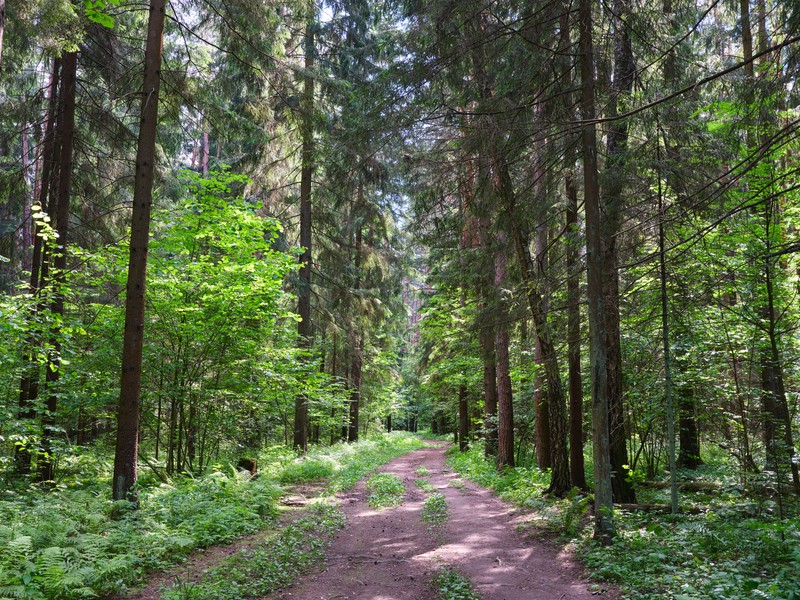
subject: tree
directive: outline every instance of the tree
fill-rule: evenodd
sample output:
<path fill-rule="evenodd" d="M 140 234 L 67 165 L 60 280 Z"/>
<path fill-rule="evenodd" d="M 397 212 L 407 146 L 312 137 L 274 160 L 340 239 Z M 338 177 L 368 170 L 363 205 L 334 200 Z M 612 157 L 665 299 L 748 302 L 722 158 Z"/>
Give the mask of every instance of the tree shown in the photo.
<path fill-rule="evenodd" d="M 615 533 L 612 499 L 608 408 L 606 325 L 602 280 L 604 269 L 601 245 L 602 241 L 600 226 L 600 199 L 597 170 L 597 145 L 595 123 L 594 67 L 592 3 L 588 0 L 581 0 L 579 7 L 581 93 L 582 139 L 584 177 L 584 199 L 586 230 L 587 268 L 587 295 L 589 308 L 591 385 L 592 390 L 593 442 L 595 513 L 595 536 L 604 544 L 610 544 Z"/>
<path fill-rule="evenodd" d="M 314 62 L 314 30 L 316 26 L 314 10 L 312 5 L 306 26 L 304 49 L 305 72 L 303 76 L 303 104 L 301 118 L 301 135 L 302 139 L 301 158 L 300 203 L 300 244 L 303 250 L 300 260 L 302 264 L 299 275 L 298 304 L 298 339 L 300 347 L 310 352 L 313 339 L 311 316 L 311 277 L 313 257 L 312 252 L 312 218 L 311 189 L 312 182 L 314 142 L 313 137 L 314 81 L 310 72 Z M 295 399 L 294 432 L 293 444 L 296 449 L 306 453 L 308 441 L 308 400 L 299 394 Z"/>
<path fill-rule="evenodd" d="M 142 375 L 142 354 L 144 327 L 146 274 L 155 163 L 156 136 L 158 124 L 158 106 L 161 77 L 162 46 L 166 6 L 165 0 L 150 0 L 146 43 L 142 97 L 133 194 L 133 205 L 130 250 L 126 296 L 125 321 L 113 480 L 113 499 L 137 501 L 136 489 L 139 434 L 139 412 Z"/>

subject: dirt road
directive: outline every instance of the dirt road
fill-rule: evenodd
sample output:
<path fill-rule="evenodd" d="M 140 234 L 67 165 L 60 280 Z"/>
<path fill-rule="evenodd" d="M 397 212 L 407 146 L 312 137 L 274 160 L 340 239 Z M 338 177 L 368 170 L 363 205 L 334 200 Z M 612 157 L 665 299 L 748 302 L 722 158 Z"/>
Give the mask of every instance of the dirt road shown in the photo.
<path fill-rule="evenodd" d="M 580 580 L 580 569 L 571 558 L 550 545 L 526 538 L 517 531 L 518 517 L 507 505 L 474 484 L 451 486 L 457 476 L 446 468 L 444 455 L 445 445 L 441 444 L 405 455 L 386 465 L 381 471 L 395 474 L 403 480 L 406 490 L 406 501 L 397 508 L 374 510 L 367 502 L 364 481 L 341 499 L 348 525 L 334 540 L 325 569 L 305 577 L 293 587 L 269 596 L 266 600 L 433 600 L 436 596 L 431 583 L 435 571 L 442 566 L 452 567 L 470 579 L 474 588 L 484 600 L 580 600 L 598 597 L 588 590 L 589 584 Z M 421 477 L 415 471 L 422 465 L 432 472 L 426 479 L 446 497 L 449 515 L 442 533 L 432 534 L 422 519 L 422 508 L 426 495 L 414 482 Z"/>

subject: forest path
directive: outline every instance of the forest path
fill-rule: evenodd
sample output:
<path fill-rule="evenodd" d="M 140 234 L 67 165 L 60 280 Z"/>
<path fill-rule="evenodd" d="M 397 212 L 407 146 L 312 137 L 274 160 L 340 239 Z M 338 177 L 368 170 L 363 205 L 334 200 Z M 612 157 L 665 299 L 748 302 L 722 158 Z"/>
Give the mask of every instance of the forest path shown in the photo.
<path fill-rule="evenodd" d="M 400 507 L 377 510 L 369 507 L 364 480 L 351 491 L 339 497 L 347 520 L 345 528 L 334 539 L 322 571 L 304 577 L 292 587 L 270 595 L 264 600 L 433 600 L 436 595 L 431 581 L 437 569 L 444 566 L 453 568 L 470 579 L 474 588 L 484 600 L 578 600 L 596 597 L 580 577 L 580 567 L 571 557 L 554 546 L 518 533 L 519 516 L 513 509 L 486 490 L 472 483 L 456 481 L 459 477 L 447 468 L 444 455 L 447 443 L 438 444 L 410 453 L 387 464 L 379 471 L 394 474 L 403 480 L 406 490 L 405 502 Z M 414 482 L 424 478 L 415 472 L 421 465 L 431 472 L 426 478 L 446 498 L 449 515 L 442 533 L 431 533 L 421 519 L 426 495 Z"/>

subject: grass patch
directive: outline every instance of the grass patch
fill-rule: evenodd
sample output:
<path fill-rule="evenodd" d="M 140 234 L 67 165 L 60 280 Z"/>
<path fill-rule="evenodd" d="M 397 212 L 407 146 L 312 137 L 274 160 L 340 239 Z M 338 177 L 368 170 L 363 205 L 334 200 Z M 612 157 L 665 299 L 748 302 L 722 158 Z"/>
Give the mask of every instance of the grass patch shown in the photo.
<path fill-rule="evenodd" d="M 422 477 L 427 477 L 431 475 L 431 471 L 425 466 L 421 465 L 416 468 L 415 472 L 417 476 Z"/>
<path fill-rule="evenodd" d="M 460 479 L 452 479 L 448 484 L 449 486 L 459 490 L 460 491 L 464 491 L 466 490 L 466 486 L 464 482 Z"/>
<path fill-rule="evenodd" d="M 437 600 L 481 600 L 480 595 L 472 589 L 470 581 L 454 569 L 445 567 L 437 571 L 436 575 L 434 576 L 433 583 L 437 591 Z"/>
<path fill-rule="evenodd" d="M 423 492 L 428 493 L 436 493 L 436 487 L 431 484 L 428 480 L 422 479 L 415 480 L 415 485 L 419 487 Z"/>
<path fill-rule="evenodd" d="M 288 586 L 296 578 L 321 562 L 333 534 L 344 526 L 344 516 L 334 507 L 324 503 L 313 503 L 306 515 L 285 527 L 279 534 L 258 545 L 243 549 L 206 573 L 202 582 L 191 584 L 179 582 L 176 586 L 162 594 L 162 598 L 169 600 L 184 600 L 214 598 L 220 600 L 236 600 L 247 597 L 259 597 Z"/>
<path fill-rule="evenodd" d="M 432 528 L 441 527 L 448 517 L 448 508 L 445 496 L 441 493 L 435 493 L 427 498 L 424 502 L 423 507 L 422 520 L 427 523 Z"/>
<path fill-rule="evenodd" d="M 396 506 L 400 505 L 404 501 L 405 487 L 402 481 L 398 476 L 388 473 L 379 473 L 372 476 L 368 481 L 366 485 L 367 489 L 370 493 L 367 499 L 370 505 L 374 508 L 382 508 Z"/>

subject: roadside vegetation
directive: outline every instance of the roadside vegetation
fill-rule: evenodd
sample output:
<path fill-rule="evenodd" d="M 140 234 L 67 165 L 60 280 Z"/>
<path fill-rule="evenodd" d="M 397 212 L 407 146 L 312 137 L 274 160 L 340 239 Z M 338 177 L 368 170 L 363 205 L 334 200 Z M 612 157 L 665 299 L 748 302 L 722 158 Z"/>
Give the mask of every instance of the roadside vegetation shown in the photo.
<path fill-rule="evenodd" d="M 549 475 L 533 467 L 506 468 L 499 473 L 493 462 L 485 461 L 482 447 L 476 445 L 468 452 L 449 451 L 449 463 L 460 474 L 492 490 L 502 498 L 531 511 L 530 527 L 537 533 L 544 531 L 574 548 L 595 581 L 619 585 L 627 599 L 658 600 L 665 598 L 696 600 L 711 598 L 731 600 L 766 598 L 773 600 L 797 600 L 800 596 L 800 507 L 791 495 L 770 494 L 763 483 L 751 480 L 746 488 L 736 481 L 736 472 L 724 455 L 705 448 L 706 463 L 691 473 L 692 480 L 701 491 L 681 491 L 681 512 L 674 516 L 660 510 L 668 500 L 670 490 L 648 484 L 638 472 L 630 475 L 638 484 L 639 509 L 614 511 L 618 534 L 612 545 L 603 547 L 592 539 L 592 496 L 573 488 L 563 499 L 542 495 L 549 483 Z"/>
<path fill-rule="evenodd" d="M 301 556 L 294 556 L 281 572 L 262 576 L 265 586 L 282 585 L 317 559 L 323 545 L 314 536 L 324 538 L 341 525 L 341 521 L 328 506 L 312 510 L 309 515 L 278 533 L 279 499 L 288 484 L 325 479 L 325 495 L 348 489 L 367 474 L 396 457 L 424 445 L 419 439 L 405 433 L 392 433 L 354 443 L 314 448 L 304 459 L 285 449 L 271 449 L 258 456 L 259 477 L 252 479 L 250 473 L 237 471 L 230 463 L 219 463 L 206 475 L 199 477 L 181 476 L 161 482 L 150 476 L 140 478 L 139 509 L 134 511 L 129 503 L 107 499 L 108 465 L 99 449 L 75 457 L 56 486 L 48 491 L 37 486 L 3 489 L 0 496 L 0 598 L 61 599 L 111 596 L 142 582 L 145 574 L 164 569 L 188 556 L 192 551 L 261 530 L 276 529 L 276 535 L 253 552 L 252 560 L 233 558 L 224 584 L 232 591 L 237 580 L 228 575 L 255 570 L 270 554 L 287 556 L 298 538 L 308 545 Z"/>

